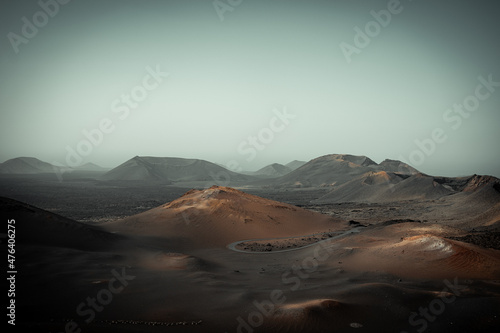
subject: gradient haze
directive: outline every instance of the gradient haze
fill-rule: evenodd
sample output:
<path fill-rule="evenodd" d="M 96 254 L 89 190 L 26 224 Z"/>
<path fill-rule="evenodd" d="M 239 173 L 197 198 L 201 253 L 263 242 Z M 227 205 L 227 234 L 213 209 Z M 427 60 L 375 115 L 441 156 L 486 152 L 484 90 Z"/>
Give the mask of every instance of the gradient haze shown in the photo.
<path fill-rule="evenodd" d="M 474 93 L 480 76 L 500 82 L 499 2 L 493 1 L 400 1 L 401 10 L 349 63 L 342 52 L 341 43 L 354 44 L 356 26 L 361 28 L 374 19 L 370 12 L 388 9 L 388 1 L 266 1 L 244 0 L 220 17 L 211 1 L 83 1 L 73 0 L 61 7 L 27 44 L 20 44 L 16 54 L 7 36 L 11 32 L 21 35 L 24 16 L 30 20 L 42 7 L 35 1 L 11 1 L 0 4 L 0 162 L 19 156 L 33 156 L 48 162 L 65 162 L 68 147 L 75 148 L 84 137 L 82 131 L 97 128 L 102 119 L 112 119 L 114 128 L 83 160 L 112 168 L 135 155 L 195 157 L 223 164 L 234 159 L 243 170 L 254 170 L 272 162 L 285 163 L 295 159 L 306 160 L 332 153 L 366 155 L 380 163 L 384 158 L 405 159 L 421 171 L 432 175 L 455 176 L 474 174 L 490 174 L 500 177 L 500 160 L 498 153 L 500 114 L 500 87 L 460 124 L 442 119 L 447 110 Z M 121 120 L 112 103 L 142 83 L 148 69 L 158 68 L 170 74 Z M 276 111 L 285 109 L 295 117 L 253 156 L 242 154 L 242 145 L 270 124 Z M 414 141 L 425 142 L 436 128 L 441 128 L 446 138 L 417 165 L 407 159 L 419 148 Z"/>

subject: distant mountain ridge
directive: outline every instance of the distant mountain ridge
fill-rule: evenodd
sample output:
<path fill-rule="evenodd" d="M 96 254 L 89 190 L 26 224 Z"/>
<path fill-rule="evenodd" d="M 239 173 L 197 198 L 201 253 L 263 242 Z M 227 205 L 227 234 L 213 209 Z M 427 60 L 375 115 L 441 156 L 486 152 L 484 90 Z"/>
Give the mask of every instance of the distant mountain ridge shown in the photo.
<path fill-rule="evenodd" d="M 52 173 L 61 174 L 74 171 L 91 172 L 104 172 L 110 169 L 101 167 L 93 163 L 87 163 L 75 168 L 66 168 L 66 167 L 45 162 L 33 157 L 20 157 L 16 158 L 10 159 L 0 164 L 0 174 L 32 175 Z"/>
<path fill-rule="evenodd" d="M 362 175 L 368 172 L 386 171 L 396 173 L 402 175 L 410 175 L 419 173 L 418 171 L 402 162 L 398 161 L 391 161 L 387 160 L 379 164 L 365 156 L 359 156 L 344 154 L 330 154 L 313 159 L 295 170 L 284 176 L 274 180 L 271 185 L 275 187 L 305 187 L 328 186 L 337 186 L 349 182 L 354 178 Z"/>
<path fill-rule="evenodd" d="M 368 157 L 345 154 L 330 154 L 313 159 L 306 163 L 295 161 L 289 163 L 295 170 L 285 165 L 274 163 L 252 173 L 242 174 L 228 170 L 221 166 L 205 160 L 167 157 L 136 156 L 109 171 L 96 165 L 89 163 L 74 169 L 66 170 L 34 158 L 22 157 L 12 159 L 0 164 L 0 175 L 32 175 L 54 173 L 68 174 L 68 179 L 83 178 L 110 181 L 131 181 L 165 185 L 179 184 L 184 187 L 208 187 L 212 185 L 227 186 L 242 186 L 280 190 L 315 188 L 322 189 L 315 198 L 311 199 L 314 203 L 322 204 L 346 202 L 366 202 L 370 203 L 412 200 L 434 200 L 457 194 L 475 193 L 475 196 L 493 197 L 495 203 L 500 192 L 500 181 L 497 177 L 476 175 L 465 177 L 436 177 L 424 174 L 407 164 L 400 161 L 387 159 L 378 164 Z"/>
<path fill-rule="evenodd" d="M 418 170 L 412 167 L 407 164 L 397 160 L 386 159 L 380 163 L 379 166 L 380 166 L 387 172 L 391 172 L 403 174 L 415 174 L 420 173 Z"/>
<path fill-rule="evenodd" d="M 255 175 L 265 176 L 270 177 L 277 177 L 285 175 L 292 171 L 292 169 L 284 165 L 278 163 L 274 163 L 260 169 L 253 173 Z"/>
<path fill-rule="evenodd" d="M 424 174 L 412 167 L 400 161 L 387 159 L 378 164 L 366 156 L 358 156 L 343 154 L 332 154 L 315 158 L 297 169 L 281 177 L 269 180 L 266 186 L 273 188 L 304 188 L 321 187 L 329 189 L 327 193 L 312 201 L 321 204 L 329 203 L 352 202 L 383 202 L 413 200 L 428 200 L 441 198 L 467 190 L 478 191 L 485 185 L 496 188 L 500 191 L 500 180 L 491 176 L 475 176 L 455 178 L 451 177 L 435 177 Z"/>
<path fill-rule="evenodd" d="M 19 158 L 10 159 L 3 163 L 0 163 L 0 173 L 5 174 L 30 174 L 47 173 L 54 172 L 57 167 L 51 164 L 32 157 L 17 157 Z"/>
<path fill-rule="evenodd" d="M 100 172 L 107 171 L 111 170 L 109 168 L 105 168 L 93 163 L 89 163 L 86 163 L 74 169 L 77 169 L 75 170 L 88 171 L 93 171 Z"/>
<path fill-rule="evenodd" d="M 214 163 L 198 159 L 190 159 L 171 157 L 164 157 L 136 156 L 114 168 L 105 174 L 101 179 L 108 180 L 126 180 L 161 181 L 169 183 L 184 181 L 218 181 L 222 182 L 227 181 L 252 181 L 253 177 L 236 173 L 228 170 Z"/>
<path fill-rule="evenodd" d="M 284 165 L 287 167 L 291 169 L 292 171 L 302 166 L 308 162 L 304 161 L 294 160 Z"/>

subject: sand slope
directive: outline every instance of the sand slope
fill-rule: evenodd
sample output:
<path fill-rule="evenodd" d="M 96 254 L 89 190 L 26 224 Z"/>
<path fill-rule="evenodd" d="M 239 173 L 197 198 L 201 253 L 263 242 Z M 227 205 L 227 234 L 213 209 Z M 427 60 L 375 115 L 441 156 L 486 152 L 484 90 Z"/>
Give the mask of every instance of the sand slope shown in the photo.
<path fill-rule="evenodd" d="M 232 251 L 224 246 L 234 240 L 302 235 L 323 229 L 350 228 L 347 223 L 282 203 L 265 199 L 224 187 L 214 187 L 206 190 L 192 190 L 176 200 L 146 212 L 107 225 L 105 229 L 122 233 L 112 234 L 6 199 L 2 201 L 3 218 L 15 217 L 30 230 L 19 230 L 19 236 L 41 237 L 42 244 L 19 242 L 19 270 L 24 275 L 19 281 L 19 324 L 27 331 L 63 332 L 68 320 L 74 320 L 84 332 L 350 332 L 413 332 L 425 326 L 408 322 L 414 312 L 433 306 L 445 295 L 448 301 L 432 321 L 426 321 L 429 332 L 491 332 L 499 325 L 498 310 L 500 306 L 500 251 L 484 248 L 448 238 L 464 234 L 462 230 L 438 224 L 392 221 L 359 228 L 359 232 L 291 251 L 276 253 L 244 253 Z M 92 297 L 102 298 L 116 274 L 113 270 L 130 276 L 127 286 L 111 300 L 90 324 L 76 310 L 79 304 Z M 493 184 L 474 181 L 478 186 L 470 195 L 489 197 L 497 192 Z M 114 247 L 115 238 L 128 234 L 124 247 Z M 386 174 L 373 174 L 372 186 L 386 180 Z M 87 250 L 81 250 L 86 243 L 93 245 Z M 449 289 L 450 281 L 460 289 Z"/>
<path fill-rule="evenodd" d="M 383 271 L 404 278 L 442 279 L 456 276 L 460 278 L 481 278 L 494 279 L 500 277 L 500 251 L 484 248 L 470 244 L 449 239 L 446 237 L 460 234 L 460 230 L 439 225 L 416 223 L 397 223 L 387 226 L 376 227 L 351 237 L 342 239 L 336 243 L 338 250 L 342 252 L 344 267 L 354 270 L 369 271 Z"/>
<path fill-rule="evenodd" d="M 15 232 L 19 235 L 17 242 L 27 245 L 58 247 L 86 250 L 97 250 L 108 249 L 123 239 L 123 237 L 109 233 L 101 228 L 87 225 L 61 216 L 11 199 L 0 197 L 0 217 L 5 221 L 8 219 L 15 219 Z"/>
<path fill-rule="evenodd" d="M 308 211 L 301 208 L 247 194 L 231 188 L 214 186 L 206 190 L 191 190 L 178 199 L 149 211 L 105 225 L 108 229 L 128 234 L 138 234 L 176 239 L 181 238 L 194 247 L 207 246 L 223 247 L 235 241 L 256 238 L 269 238 L 304 235 L 331 229 L 335 230 L 347 226 L 346 222 L 340 221 L 324 215 Z"/>

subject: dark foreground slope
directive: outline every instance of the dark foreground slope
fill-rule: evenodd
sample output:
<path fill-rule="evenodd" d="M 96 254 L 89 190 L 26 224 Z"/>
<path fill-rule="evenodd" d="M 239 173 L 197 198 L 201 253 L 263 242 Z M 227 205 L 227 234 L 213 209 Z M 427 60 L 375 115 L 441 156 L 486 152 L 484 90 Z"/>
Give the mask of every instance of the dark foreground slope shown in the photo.
<path fill-rule="evenodd" d="M 500 307 L 500 251 L 456 240 L 464 233 L 460 229 L 435 223 L 392 221 L 360 227 L 288 205 L 252 196 L 233 189 L 216 188 L 191 191 L 180 198 L 151 211 L 101 228 L 93 228 L 18 202 L 2 199 L 2 220 L 14 219 L 19 226 L 16 262 L 18 273 L 17 326 L 25 331 L 138 332 L 349 332 L 356 330 L 367 332 L 415 332 L 421 330 L 444 332 L 493 332 L 500 324 L 497 311 Z M 334 227 L 339 231 L 350 231 L 339 237 L 333 237 L 307 247 L 278 252 L 273 249 L 276 237 Z M 226 243 L 264 235 L 271 250 L 264 253 L 236 252 L 224 247 Z M 266 228 L 275 229 L 272 233 L 258 231 Z M 176 243 L 176 235 L 184 240 Z M 184 212 L 188 218 L 181 220 Z"/>

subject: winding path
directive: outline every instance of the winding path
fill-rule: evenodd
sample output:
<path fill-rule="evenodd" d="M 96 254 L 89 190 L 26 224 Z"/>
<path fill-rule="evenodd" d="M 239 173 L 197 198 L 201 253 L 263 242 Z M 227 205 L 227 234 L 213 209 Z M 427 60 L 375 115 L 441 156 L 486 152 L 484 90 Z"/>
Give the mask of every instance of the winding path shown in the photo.
<path fill-rule="evenodd" d="M 271 241 L 283 239 L 289 239 L 310 237 L 320 235 L 325 233 L 318 233 L 307 235 L 301 236 L 283 237 L 275 238 L 253 239 L 243 240 L 234 242 L 228 245 L 227 244 L 227 248 L 231 250 L 236 252 L 256 254 L 266 254 L 286 252 L 299 250 L 319 244 L 323 242 L 329 241 L 343 237 L 347 235 L 355 233 L 359 233 L 362 227 L 358 227 L 342 232 L 335 232 L 339 234 L 338 235 L 302 246 L 290 249 L 271 251 L 260 251 L 240 250 L 235 247 L 240 244 L 245 242 L 260 241 Z"/>

